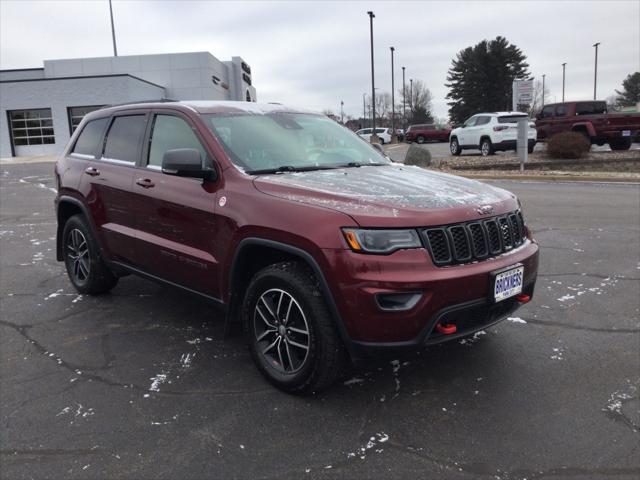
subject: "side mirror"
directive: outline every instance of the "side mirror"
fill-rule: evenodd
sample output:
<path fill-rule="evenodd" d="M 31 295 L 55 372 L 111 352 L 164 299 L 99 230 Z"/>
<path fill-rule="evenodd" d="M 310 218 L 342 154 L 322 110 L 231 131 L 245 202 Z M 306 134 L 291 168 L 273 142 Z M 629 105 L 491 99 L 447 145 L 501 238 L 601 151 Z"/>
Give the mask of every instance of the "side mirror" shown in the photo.
<path fill-rule="evenodd" d="M 199 178 L 210 180 L 215 178 L 215 170 L 203 168 L 200 152 L 195 149 L 186 148 L 169 150 L 164 153 L 162 163 L 162 171 L 164 174 L 173 175 L 184 177 Z"/>

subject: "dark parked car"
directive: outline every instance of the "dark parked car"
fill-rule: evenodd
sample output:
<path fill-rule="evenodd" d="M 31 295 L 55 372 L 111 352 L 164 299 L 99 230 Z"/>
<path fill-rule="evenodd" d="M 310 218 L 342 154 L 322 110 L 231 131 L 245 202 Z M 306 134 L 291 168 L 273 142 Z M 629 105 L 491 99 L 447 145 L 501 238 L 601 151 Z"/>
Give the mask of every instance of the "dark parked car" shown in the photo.
<path fill-rule="evenodd" d="M 405 139 L 408 142 L 416 142 L 420 144 L 430 141 L 441 142 L 448 142 L 451 129 L 448 127 L 440 126 L 433 124 L 421 124 L 417 125 L 412 125 L 407 129 Z"/>
<path fill-rule="evenodd" d="M 573 131 L 584 135 L 592 144 L 603 145 L 608 143 L 612 150 L 629 150 L 632 140 L 640 135 L 640 113 L 632 112 L 619 112 L 608 113 L 606 101 L 580 101 L 578 102 L 568 102 L 545 105 L 536 117 L 537 136 L 539 140 L 544 140 L 556 134 L 567 131 Z"/>
<path fill-rule="evenodd" d="M 338 378 L 349 360 L 361 362 L 388 352 L 394 354 L 469 335 L 498 322 L 532 298 L 538 265 L 538 247 L 527 227 L 518 199 L 507 191 L 471 180 L 392 163 L 379 151 L 325 116 L 288 109 L 284 106 L 237 102 L 170 102 L 116 106 L 87 114 L 57 164 L 57 258 L 65 263 L 71 283 L 82 294 L 102 294 L 115 287 L 120 276 L 131 273 L 188 290 L 222 306 L 230 327 L 242 324 L 254 362 L 268 380 L 285 391 L 305 393 L 327 386 Z"/>

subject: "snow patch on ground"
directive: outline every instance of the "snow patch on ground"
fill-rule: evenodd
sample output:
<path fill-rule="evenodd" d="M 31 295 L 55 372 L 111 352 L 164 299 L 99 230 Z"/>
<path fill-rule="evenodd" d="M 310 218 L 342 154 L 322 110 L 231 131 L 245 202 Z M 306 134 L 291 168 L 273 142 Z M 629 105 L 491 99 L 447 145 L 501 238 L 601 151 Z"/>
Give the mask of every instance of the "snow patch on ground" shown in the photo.
<path fill-rule="evenodd" d="M 528 322 L 523 319 L 518 317 L 508 317 L 507 320 L 513 323 L 525 324 Z"/>
<path fill-rule="evenodd" d="M 481 336 L 486 335 L 486 331 L 482 330 L 477 332 L 473 335 L 474 336 L 467 338 L 459 340 L 459 344 L 464 345 L 470 346 L 477 342 Z"/>
<path fill-rule="evenodd" d="M 381 445 L 389 440 L 389 435 L 383 432 L 379 432 L 370 437 L 366 444 L 360 447 L 356 450 L 352 452 L 347 452 L 347 458 L 350 459 L 358 456 L 361 460 L 365 459 L 367 454 L 373 449 L 377 453 L 382 453 L 383 449 Z"/>
<path fill-rule="evenodd" d="M 149 391 L 153 391 L 158 392 L 160 391 L 160 385 L 161 385 L 167 381 L 167 374 L 163 372 L 158 374 L 154 377 L 151 377 L 152 382 L 149 388 Z"/>

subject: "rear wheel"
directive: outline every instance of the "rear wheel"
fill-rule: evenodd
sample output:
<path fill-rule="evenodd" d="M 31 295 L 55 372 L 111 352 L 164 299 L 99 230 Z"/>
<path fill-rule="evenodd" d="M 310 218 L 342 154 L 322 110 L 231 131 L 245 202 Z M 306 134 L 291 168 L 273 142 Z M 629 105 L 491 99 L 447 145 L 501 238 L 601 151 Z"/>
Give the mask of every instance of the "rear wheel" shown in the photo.
<path fill-rule="evenodd" d="M 493 155 L 494 153 L 494 149 L 491 140 L 487 138 L 483 138 L 480 144 L 480 148 L 482 156 L 486 156 Z"/>
<path fill-rule="evenodd" d="M 347 360 L 347 356 L 321 292 L 317 279 L 305 265 L 297 262 L 284 262 L 269 266 L 257 273 L 250 283 L 243 305 L 243 319 L 250 352 L 257 367 L 269 382 L 282 390 L 292 393 L 307 394 L 331 385 L 341 375 Z"/>
<path fill-rule="evenodd" d="M 458 140 L 456 137 L 452 137 L 450 141 L 450 151 L 452 155 L 457 156 L 461 154 L 462 149 L 459 144 Z"/>
<path fill-rule="evenodd" d="M 528 148 L 528 152 L 529 154 L 533 153 L 534 149 L 534 145 L 529 145 Z"/>
<path fill-rule="evenodd" d="M 418 144 L 422 144 L 425 143 L 425 137 L 421 135 L 419 135 L 416 140 Z"/>
<path fill-rule="evenodd" d="M 610 145 L 611 150 L 617 151 L 624 150 L 629 150 L 631 146 L 631 140 L 629 139 L 620 139 L 613 141 L 609 142 L 609 147 Z"/>
<path fill-rule="evenodd" d="M 74 215 L 67 220 L 63 230 L 63 237 L 64 259 L 69 279 L 78 292 L 85 294 L 97 294 L 109 292 L 117 283 L 118 279 L 111 271 L 101 257 L 98 243 L 93 237 L 87 221 L 83 215 Z"/>

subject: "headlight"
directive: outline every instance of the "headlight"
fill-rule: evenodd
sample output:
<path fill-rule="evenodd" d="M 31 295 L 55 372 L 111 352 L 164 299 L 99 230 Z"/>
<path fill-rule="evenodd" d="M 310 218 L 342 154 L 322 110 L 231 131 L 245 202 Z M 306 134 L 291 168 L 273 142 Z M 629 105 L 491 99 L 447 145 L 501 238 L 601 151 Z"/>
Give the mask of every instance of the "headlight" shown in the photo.
<path fill-rule="evenodd" d="M 411 229 L 401 230 L 381 230 L 359 229 L 343 229 L 343 233 L 348 244 L 354 251 L 370 253 L 384 254 L 393 252 L 396 250 L 406 248 L 420 248 L 422 245 L 419 237 L 416 231 Z"/>

